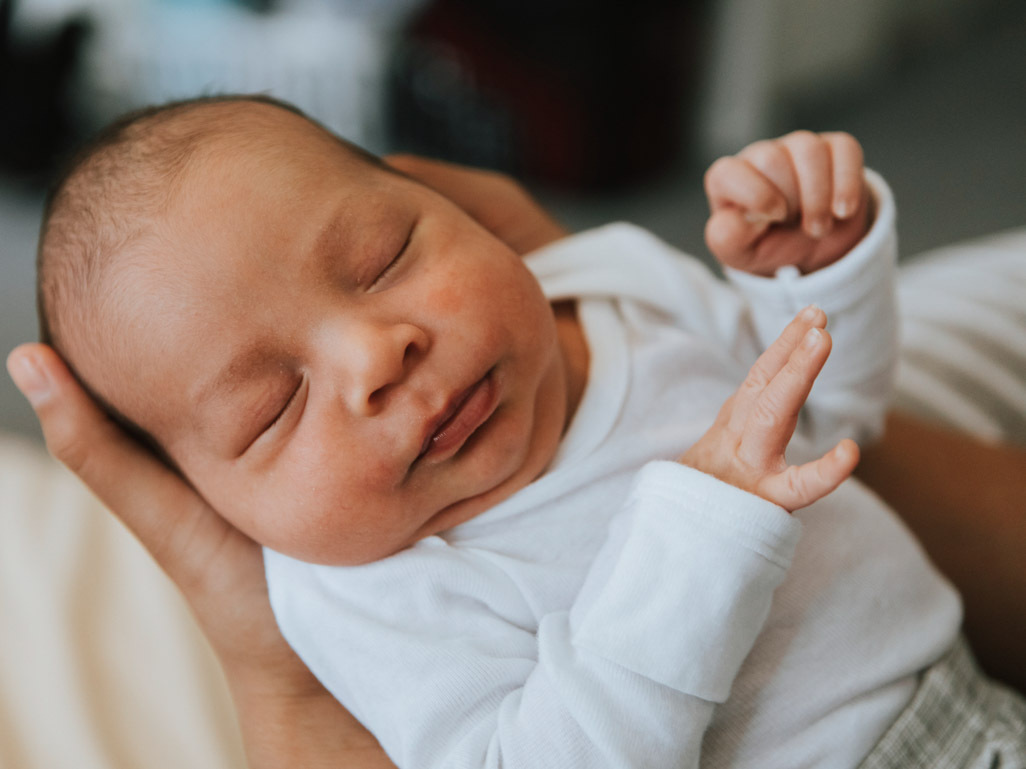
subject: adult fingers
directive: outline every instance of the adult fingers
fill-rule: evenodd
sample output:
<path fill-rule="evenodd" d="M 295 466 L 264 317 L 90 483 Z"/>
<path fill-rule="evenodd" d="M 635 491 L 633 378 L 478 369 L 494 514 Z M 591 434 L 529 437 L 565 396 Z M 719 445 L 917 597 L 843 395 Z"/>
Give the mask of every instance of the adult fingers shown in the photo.
<path fill-rule="evenodd" d="M 807 399 L 814 382 L 830 352 L 830 337 L 825 331 L 814 327 L 808 329 L 797 346 L 792 351 L 787 361 L 765 386 L 752 403 L 738 448 L 738 456 L 749 465 L 755 467 L 772 467 L 783 462 L 784 452 L 792 436 L 801 409 Z"/>
<path fill-rule="evenodd" d="M 848 219 L 857 212 L 863 200 L 864 186 L 863 170 L 864 158 L 861 146 L 855 138 L 844 132 L 823 133 L 823 138 L 830 150 L 832 161 L 833 183 L 832 210 L 837 219 Z"/>
<path fill-rule="evenodd" d="M 32 405 L 40 421 L 48 448 L 54 457 L 69 467 L 133 532 L 173 580 L 185 590 L 197 581 L 211 550 L 224 545 L 226 538 L 240 535 L 222 519 L 177 475 L 166 467 L 109 419 L 83 390 L 56 353 L 44 344 L 25 344 L 12 351 L 6 360 L 10 375 Z"/>
<path fill-rule="evenodd" d="M 518 254 L 525 254 L 564 237 L 568 232 L 534 200 L 524 187 L 511 177 L 498 172 L 474 168 L 413 155 L 387 155 L 384 160 L 393 167 L 449 199 Z"/>
<path fill-rule="evenodd" d="M 469 206 L 480 201 L 482 194 L 494 193 L 496 189 L 516 185 L 513 180 L 495 172 L 485 171 L 443 161 L 410 154 L 394 154 L 382 158 L 388 165 L 421 182 L 460 204 L 466 211 L 465 201 Z"/>
<path fill-rule="evenodd" d="M 743 431 L 753 405 L 769 384 L 787 364 L 807 333 L 812 328 L 823 329 L 827 320 L 825 313 L 813 304 L 799 313 L 754 363 L 736 394 L 731 414 L 730 429 L 738 433 Z"/>
<path fill-rule="evenodd" d="M 491 223 L 493 203 L 496 199 L 504 201 L 519 194 L 518 184 L 510 178 L 494 172 L 471 168 L 444 161 L 406 154 L 384 156 L 389 165 L 434 190 L 455 203 L 472 217 L 487 226 Z"/>
<path fill-rule="evenodd" d="M 809 131 L 797 131 L 783 137 L 780 142 L 790 155 L 799 186 L 799 195 L 802 212 L 802 227 L 812 238 L 822 238 L 832 230 L 833 218 L 831 209 L 833 185 L 832 176 L 832 160 L 829 147 L 821 137 Z"/>
<path fill-rule="evenodd" d="M 768 477 L 762 481 L 756 493 L 792 512 L 809 505 L 827 495 L 851 475 L 859 460 L 859 450 L 854 441 L 846 438 L 826 454 L 818 459 L 799 466 L 791 466 L 782 472 Z"/>
<path fill-rule="evenodd" d="M 783 222 L 787 216 L 787 202 L 780 190 L 751 164 L 738 156 L 727 156 L 719 159 L 712 164 L 704 176 L 704 186 L 713 213 L 726 206 L 740 208 L 754 221 Z"/>

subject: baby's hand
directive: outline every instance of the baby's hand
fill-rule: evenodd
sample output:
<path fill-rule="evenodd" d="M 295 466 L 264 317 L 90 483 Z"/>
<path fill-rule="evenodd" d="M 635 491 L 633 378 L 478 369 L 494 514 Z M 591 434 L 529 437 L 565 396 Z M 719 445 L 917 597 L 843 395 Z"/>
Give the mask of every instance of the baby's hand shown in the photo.
<path fill-rule="evenodd" d="M 859 459 L 859 449 L 852 440 L 846 438 L 821 458 L 799 466 L 788 466 L 784 452 L 796 426 L 799 412 L 830 352 L 831 340 L 825 329 L 826 317 L 822 310 L 813 306 L 802 311 L 754 364 L 738 391 L 725 402 L 711 428 L 680 458 L 680 462 L 770 501 L 790 511 L 809 505 L 828 494 L 852 473 Z"/>
<path fill-rule="evenodd" d="M 870 195 L 864 179 L 862 148 L 850 134 L 796 131 L 778 139 L 755 142 L 735 156 L 723 157 L 714 162 L 705 175 L 705 188 L 712 212 L 705 229 L 706 244 L 722 264 L 759 275 L 772 275 L 778 267 L 795 264 L 804 274 L 833 263 L 853 247 L 867 232 L 870 220 Z"/>

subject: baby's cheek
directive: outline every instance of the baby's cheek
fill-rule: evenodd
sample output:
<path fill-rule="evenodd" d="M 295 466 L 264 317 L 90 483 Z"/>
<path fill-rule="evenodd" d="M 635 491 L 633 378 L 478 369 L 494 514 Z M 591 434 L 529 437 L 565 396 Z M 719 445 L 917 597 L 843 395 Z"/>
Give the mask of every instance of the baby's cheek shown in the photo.
<path fill-rule="evenodd" d="M 348 494 L 355 500 L 363 499 L 365 503 L 394 487 L 397 473 L 397 466 L 402 463 L 398 456 L 384 456 L 367 451 L 361 453 L 362 459 L 357 466 L 348 468 L 348 482 L 346 483 Z M 393 445 L 391 441 L 382 436 L 380 445 L 388 446 Z M 392 451 L 398 454 L 398 449 L 393 448 Z"/>
<path fill-rule="evenodd" d="M 450 281 L 435 288 L 428 294 L 427 305 L 437 317 L 450 317 L 456 315 L 466 307 L 469 297 L 464 288 Z"/>
<path fill-rule="evenodd" d="M 336 565 L 356 565 L 379 559 L 391 554 L 406 545 L 412 531 L 400 511 L 405 508 L 398 503 L 397 494 L 370 495 L 350 499 L 347 504 L 323 511 L 306 531 L 302 544 L 309 560 Z"/>

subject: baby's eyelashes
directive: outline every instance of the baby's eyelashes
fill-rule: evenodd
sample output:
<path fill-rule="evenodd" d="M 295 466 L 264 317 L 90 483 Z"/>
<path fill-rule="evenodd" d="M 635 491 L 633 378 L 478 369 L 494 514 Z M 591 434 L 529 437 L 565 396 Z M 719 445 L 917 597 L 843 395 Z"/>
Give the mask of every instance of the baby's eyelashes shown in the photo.
<path fill-rule="evenodd" d="M 289 390 L 286 398 L 272 410 L 270 419 L 263 421 L 238 455 L 240 457 L 245 455 L 253 449 L 274 441 L 282 431 L 286 429 L 302 409 L 306 398 L 306 377 L 302 377 L 296 383 L 294 387 Z"/>
<path fill-rule="evenodd" d="M 416 222 L 414 222 L 404 242 L 392 258 L 371 282 L 367 288 L 373 289 L 384 283 L 389 276 L 394 273 L 407 254 L 416 228 Z"/>

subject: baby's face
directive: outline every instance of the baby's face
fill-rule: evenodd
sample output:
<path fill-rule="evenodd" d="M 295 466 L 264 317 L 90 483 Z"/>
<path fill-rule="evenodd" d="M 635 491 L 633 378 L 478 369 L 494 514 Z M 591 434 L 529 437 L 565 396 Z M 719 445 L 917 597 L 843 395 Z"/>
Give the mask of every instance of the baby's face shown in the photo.
<path fill-rule="evenodd" d="M 534 479 L 552 458 L 566 420 L 566 374 L 551 307 L 519 257 L 443 197 L 405 178 L 354 160 L 301 121 L 282 112 L 282 145 L 272 152 L 226 149 L 192 165 L 145 259 L 129 259 L 118 288 L 131 294 L 117 317 L 139 371 L 120 379 L 128 416 L 153 433 L 201 494 L 232 523 L 261 543 L 305 560 L 347 565 L 378 559 L 474 516 Z"/>

